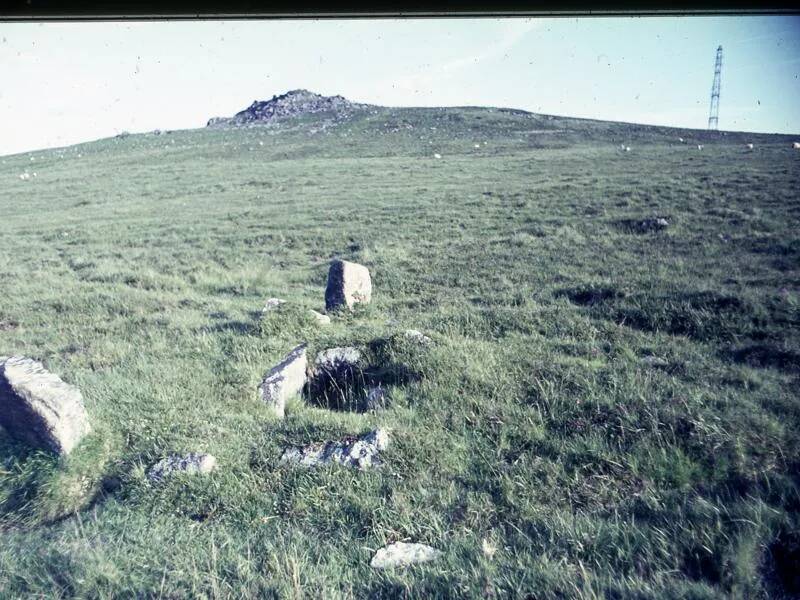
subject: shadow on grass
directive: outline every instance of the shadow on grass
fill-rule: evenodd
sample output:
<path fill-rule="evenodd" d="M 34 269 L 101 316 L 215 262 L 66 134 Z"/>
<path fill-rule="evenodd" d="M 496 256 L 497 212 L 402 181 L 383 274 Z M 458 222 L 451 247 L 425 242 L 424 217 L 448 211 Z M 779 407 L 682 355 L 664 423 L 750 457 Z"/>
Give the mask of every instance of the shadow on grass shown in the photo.
<path fill-rule="evenodd" d="M 231 320 L 203 327 L 201 331 L 219 333 L 234 333 L 240 335 L 250 335 L 256 333 L 257 329 L 255 322 L 248 322 L 236 320 Z"/>
<path fill-rule="evenodd" d="M 800 598 L 800 532 L 782 529 L 767 549 L 765 559 L 765 578 L 775 598 Z"/>
<path fill-rule="evenodd" d="M 668 227 L 668 220 L 662 217 L 653 217 L 651 218 L 644 218 L 634 219 L 630 218 L 618 220 L 614 222 L 614 226 L 623 233 L 636 234 L 642 235 L 651 233 L 660 232 Z"/>
<path fill-rule="evenodd" d="M 603 303 L 609 300 L 615 299 L 623 296 L 623 294 L 613 287 L 582 287 L 562 289 L 555 292 L 555 297 L 566 297 L 574 304 L 585 306 L 592 306 Z"/>
<path fill-rule="evenodd" d="M 727 354 L 729 358 L 735 362 L 758 368 L 774 368 L 782 371 L 794 373 L 800 372 L 800 354 L 769 344 L 753 344 L 728 351 Z"/>
<path fill-rule="evenodd" d="M 103 441 L 93 438 L 74 451 L 66 460 L 48 452 L 32 448 L 12 438 L 0 429 L 0 456 L 5 457 L 0 469 L 0 528 L 30 529 L 40 525 L 51 525 L 72 517 L 80 510 L 91 508 L 108 495 L 117 491 L 110 483 L 113 478 L 102 472 L 108 464 L 106 458 L 98 453 Z M 90 482 L 84 489 L 81 484 Z"/>
<path fill-rule="evenodd" d="M 318 407 L 336 411 L 357 412 L 361 413 L 380 408 L 387 408 L 386 391 L 389 386 L 397 386 L 420 380 L 421 375 L 400 362 L 386 365 L 372 365 L 364 367 L 348 367 L 332 372 L 321 372 L 310 381 L 306 389 L 306 396 L 309 403 Z"/>

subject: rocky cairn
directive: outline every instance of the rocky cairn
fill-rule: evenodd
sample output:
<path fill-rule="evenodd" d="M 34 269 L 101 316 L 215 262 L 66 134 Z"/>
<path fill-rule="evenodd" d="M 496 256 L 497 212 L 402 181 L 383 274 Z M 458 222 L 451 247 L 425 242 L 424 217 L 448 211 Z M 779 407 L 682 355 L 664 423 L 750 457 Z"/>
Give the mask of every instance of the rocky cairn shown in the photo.
<path fill-rule="evenodd" d="M 365 266 L 351 262 L 337 259 L 332 262 L 329 271 L 325 294 L 326 310 L 335 310 L 342 307 L 352 309 L 356 303 L 370 303 L 372 294 L 372 285 L 369 271 Z"/>

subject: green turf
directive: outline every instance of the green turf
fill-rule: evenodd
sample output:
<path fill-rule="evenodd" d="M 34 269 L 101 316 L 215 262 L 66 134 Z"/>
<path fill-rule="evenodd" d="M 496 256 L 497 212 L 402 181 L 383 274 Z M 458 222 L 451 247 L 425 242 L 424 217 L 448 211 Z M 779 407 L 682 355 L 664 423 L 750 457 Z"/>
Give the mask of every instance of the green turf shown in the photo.
<path fill-rule="evenodd" d="M 787 136 L 728 135 L 544 117 L 482 109 L 381 109 L 325 130 L 310 117 L 271 128 L 184 131 L 104 140 L 72 147 L 0 158 L 0 353 L 32 356 L 82 390 L 95 431 L 62 463 L 0 437 L 0 597 L 283 597 L 780 598 L 800 594 L 800 405 L 800 156 Z M 259 403 L 256 388 L 265 371 L 302 340 L 314 352 L 335 345 L 358 345 L 376 366 L 394 374 L 385 410 L 365 413 L 332 410 L 295 400 L 279 422 Z M 377 426 L 392 428 L 392 441 L 381 470 L 362 472 L 333 467 L 311 471 L 277 464 L 282 447 L 364 432 Z M 322 329 L 307 311 L 323 309 L 327 266 L 334 256 L 366 264 L 373 274 L 373 304 Z M 172 451 L 213 453 L 220 469 L 209 477 L 184 478 L 153 486 L 143 474 L 150 465 Z M 444 551 L 441 560 L 405 570 L 379 572 L 368 567 L 374 550 L 396 540 L 424 542 Z M 399 333 L 417 328 L 434 340 L 428 349 L 406 343 Z M 671 225 L 661 232 L 639 232 L 636 221 L 663 216 Z M 289 301 L 263 320 L 258 313 L 272 295 Z"/>

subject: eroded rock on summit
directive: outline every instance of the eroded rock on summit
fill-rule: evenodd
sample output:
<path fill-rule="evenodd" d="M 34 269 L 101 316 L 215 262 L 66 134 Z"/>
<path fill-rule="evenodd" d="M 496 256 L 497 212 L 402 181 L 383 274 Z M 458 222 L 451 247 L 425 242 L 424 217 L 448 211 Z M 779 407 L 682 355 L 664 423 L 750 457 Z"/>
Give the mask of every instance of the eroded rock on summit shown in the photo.
<path fill-rule="evenodd" d="M 210 119 L 207 124 L 208 127 L 242 126 L 268 123 L 278 119 L 317 113 L 328 113 L 339 118 L 347 117 L 357 110 L 367 108 L 371 105 L 354 103 L 339 95 L 333 96 L 324 96 L 303 89 L 293 90 L 265 101 L 255 101 L 246 109 L 237 113 L 232 118 L 217 117 Z"/>

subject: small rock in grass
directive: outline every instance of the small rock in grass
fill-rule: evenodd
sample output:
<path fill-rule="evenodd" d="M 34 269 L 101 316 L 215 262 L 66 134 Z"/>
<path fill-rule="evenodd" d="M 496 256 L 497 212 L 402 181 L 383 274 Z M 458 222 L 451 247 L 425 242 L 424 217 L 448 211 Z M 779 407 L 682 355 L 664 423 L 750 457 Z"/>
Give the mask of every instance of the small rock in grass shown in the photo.
<path fill-rule="evenodd" d="M 327 325 L 331 323 L 331 320 L 329 316 L 318 312 L 312 309 L 311 311 L 312 315 L 316 320 L 317 323 L 321 325 Z"/>
<path fill-rule="evenodd" d="M 404 335 L 407 340 L 417 343 L 421 345 L 429 345 L 432 341 L 430 337 L 426 336 L 421 332 L 413 329 L 410 329 L 405 331 Z"/>
<path fill-rule="evenodd" d="M 157 482 L 167 477 L 179 474 L 207 474 L 216 468 L 217 463 L 215 457 L 209 454 L 199 453 L 190 453 L 185 455 L 181 455 L 173 454 L 161 460 L 151 467 L 148 473 L 148 478 L 152 481 Z"/>
<path fill-rule="evenodd" d="M 651 356 L 646 356 L 641 359 L 641 363 L 647 366 L 654 367 L 665 367 L 669 365 L 668 361 L 658 357 L 650 355 Z"/>
<path fill-rule="evenodd" d="M 369 271 L 365 266 L 351 262 L 337 259 L 332 262 L 329 271 L 327 285 L 325 293 L 326 310 L 330 311 L 345 306 L 351 310 L 356 303 L 367 303 L 371 302 L 372 285 Z"/>
<path fill-rule="evenodd" d="M 441 551 L 424 544 L 416 543 L 395 542 L 380 549 L 376 552 L 370 563 L 371 568 L 384 569 L 398 567 L 405 567 L 414 564 L 429 562 L 436 559 L 441 555 Z"/>
<path fill-rule="evenodd" d="M 285 406 L 287 399 L 302 392 L 307 380 L 307 367 L 306 344 L 302 344 L 294 349 L 277 365 L 266 374 L 258 389 L 261 400 L 270 406 L 276 415 L 281 418 L 284 416 Z"/>
<path fill-rule="evenodd" d="M 644 219 L 638 222 L 637 225 L 638 230 L 643 233 L 655 231 L 660 231 L 667 228 L 669 226 L 669 222 L 665 218 L 659 217 L 657 218 L 650 218 Z"/>
<path fill-rule="evenodd" d="M 58 376 L 47 371 L 40 362 L 21 356 L 0 357 L 0 423 L 9 435 L 33 446 L 64 455 L 68 454 L 91 429 L 81 393 L 76 387 L 66 383 Z"/>
<path fill-rule="evenodd" d="M 380 428 L 358 437 L 350 436 L 342 440 L 311 444 L 304 447 L 292 447 L 285 449 L 280 460 L 285 463 L 294 463 L 305 466 L 313 467 L 331 464 L 338 464 L 363 469 L 380 465 L 379 453 L 387 448 L 389 443 L 389 435 L 386 429 Z"/>
<path fill-rule="evenodd" d="M 286 302 L 285 300 L 277 298 L 271 298 L 266 301 L 265 305 L 262 310 L 262 313 L 266 313 L 276 309 L 282 304 Z"/>

